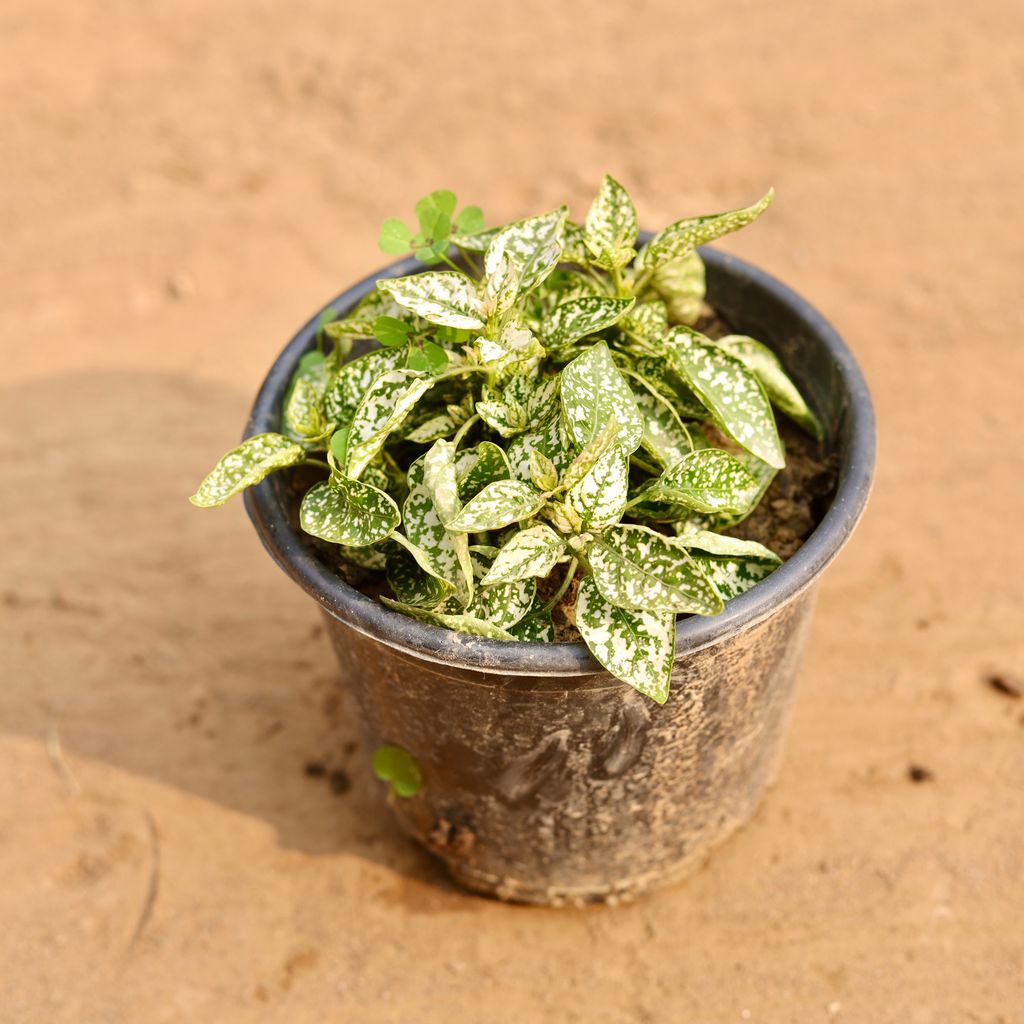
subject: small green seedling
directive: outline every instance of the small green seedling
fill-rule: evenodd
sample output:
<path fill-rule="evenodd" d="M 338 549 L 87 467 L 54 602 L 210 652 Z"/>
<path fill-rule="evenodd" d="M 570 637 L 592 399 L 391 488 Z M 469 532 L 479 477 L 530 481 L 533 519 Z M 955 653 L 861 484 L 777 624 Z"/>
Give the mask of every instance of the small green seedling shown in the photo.
<path fill-rule="evenodd" d="M 373 755 L 372 768 L 378 779 L 391 784 L 391 789 L 395 795 L 405 798 L 416 795 L 423 788 L 423 778 L 418 765 L 412 756 L 400 746 L 386 745 L 378 748 Z"/>
<path fill-rule="evenodd" d="M 504 641 L 555 642 L 552 612 L 578 583 L 570 615 L 591 652 L 611 673 L 661 704 L 669 696 L 677 614 L 714 615 L 781 564 L 772 550 L 722 533 L 752 513 L 785 460 L 772 406 L 818 438 L 822 427 L 772 351 L 750 336 L 705 337 L 695 327 L 706 311 L 704 266 L 696 247 L 750 224 L 769 207 L 772 191 L 748 208 L 676 221 L 640 245 L 635 208 L 624 187 L 607 175 L 582 225 L 569 220 L 566 207 L 488 230 L 477 206 L 457 211 L 454 193 L 436 190 L 416 205 L 418 232 L 394 218 L 384 223 L 379 246 L 443 268 L 381 281 L 355 308 L 322 323 L 315 349 L 301 359 L 283 404 L 280 431 L 250 438 L 223 458 L 191 499 L 196 506 L 216 506 L 277 470 L 300 465 L 319 467 L 324 475 L 301 500 L 300 524 L 307 533 L 338 546 L 341 558 L 383 574 L 392 594 L 381 598 L 389 607 L 429 624 Z M 380 763 L 401 796 L 412 783 L 390 753 Z M 371 349 L 350 359 L 354 341 Z"/>

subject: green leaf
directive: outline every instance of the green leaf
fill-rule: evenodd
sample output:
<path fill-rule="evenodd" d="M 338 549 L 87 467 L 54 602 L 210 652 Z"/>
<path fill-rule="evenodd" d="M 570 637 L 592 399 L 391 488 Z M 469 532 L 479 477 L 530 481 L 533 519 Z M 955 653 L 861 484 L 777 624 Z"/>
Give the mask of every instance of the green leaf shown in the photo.
<path fill-rule="evenodd" d="M 487 621 L 465 614 L 452 614 L 433 611 L 406 604 L 383 596 L 379 599 L 389 607 L 427 623 L 460 632 L 501 640 L 512 641 L 516 639 L 510 632 Z"/>
<path fill-rule="evenodd" d="M 629 454 L 636 450 L 643 436 L 643 423 L 631 390 L 616 367 L 606 343 L 600 342 L 584 352 L 565 367 L 561 374 L 561 395 L 564 412 L 570 434 L 578 445 L 584 446 L 598 434 L 612 415 L 619 423 L 618 444 Z"/>
<path fill-rule="evenodd" d="M 418 563 L 415 557 L 405 548 L 399 547 L 388 554 L 386 564 L 386 576 L 388 583 L 398 600 L 419 607 L 435 607 L 452 594 L 453 586 L 425 571 Z"/>
<path fill-rule="evenodd" d="M 405 351 L 396 349 L 377 349 L 345 364 L 339 371 L 324 395 L 324 411 L 329 420 L 338 424 L 350 424 L 362 398 L 373 382 L 386 373 L 400 368 L 405 360 Z"/>
<path fill-rule="evenodd" d="M 532 517 L 544 505 L 544 495 L 528 484 L 515 480 L 499 480 L 486 486 L 465 504 L 459 513 L 446 523 L 450 530 L 463 533 L 472 533 L 499 529 L 518 521 Z"/>
<path fill-rule="evenodd" d="M 520 642 L 555 643 L 556 637 L 551 611 L 546 607 L 545 603 L 538 595 L 535 599 L 533 608 L 516 624 L 508 631 Z"/>
<path fill-rule="evenodd" d="M 378 288 L 390 294 L 398 304 L 432 323 L 467 329 L 478 329 L 484 326 L 486 318 L 473 281 L 465 275 L 452 271 L 422 273 L 399 278 L 385 279 L 378 282 Z"/>
<path fill-rule="evenodd" d="M 395 218 L 387 218 L 382 225 L 378 243 L 381 250 L 390 254 L 399 255 L 408 253 L 411 248 L 412 231 L 401 221 Z"/>
<path fill-rule="evenodd" d="M 593 256 L 593 262 L 607 269 L 620 268 L 629 263 L 635 255 L 634 245 L 638 234 L 637 215 L 631 199 L 625 188 L 609 175 L 605 175 L 601 188 L 588 213 L 585 224 L 585 245 Z"/>
<path fill-rule="evenodd" d="M 693 326 L 703 313 L 706 290 L 706 272 L 704 263 L 699 253 L 694 251 L 679 259 L 674 259 L 658 267 L 650 280 L 651 287 L 665 302 L 668 315 L 675 323 Z"/>
<path fill-rule="evenodd" d="M 538 449 L 532 448 L 529 455 L 529 468 L 530 480 L 540 491 L 552 491 L 557 488 L 559 480 L 558 470 L 552 461 Z"/>
<path fill-rule="evenodd" d="M 603 329 L 615 323 L 632 308 L 635 300 L 630 298 L 615 298 L 599 296 L 587 296 L 570 300 L 556 307 L 545 325 L 542 334 L 545 346 L 554 349 L 567 347 L 580 338 Z"/>
<path fill-rule="evenodd" d="M 821 440 L 825 435 L 819 421 L 787 374 L 776 354 L 765 345 L 748 336 L 730 335 L 715 341 L 717 346 L 742 361 L 760 380 L 771 402 L 781 411 L 816 439 Z"/>
<path fill-rule="evenodd" d="M 618 607 L 636 610 L 684 612 L 711 615 L 719 613 L 723 607 L 721 599 L 680 542 L 639 525 L 618 525 L 592 543 L 587 553 L 596 585 L 605 599 Z"/>
<path fill-rule="evenodd" d="M 329 449 L 336 462 L 340 466 L 344 466 L 347 455 L 350 430 L 348 427 L 342 427 L 335 431 L 331 437 Z"/>
<path fill-rule="evenodd" d="M 591 575 L 581 582 L 576 603 L 576 623 L 582 637 L 593 655 L 610 673 L 660 704 L 664 704 L 669 697 L 675 645 L 675 612 L 631 611 L 617 607 L 603 597 Z"/>
<path fill-rule="evenodd" d="M 642 446 L 665 468 L 673 466 L 687 456 L 691 450 L 691 437 L 668 401 L 656 396 L 646 389 L 635 391 L 634 396 L 644 424 Z"/>
<path fill-rule="evenodd" d="M 785 465 L 784 455 L 769 401 L 758 378 L 739 360 L 688 328 L 678 326 L 670 333 L 670 357 L 673 367 L 712 414 L 718 426 L 742 447 L 775 468 L 780 469 Z"/>
<path fill-rule="evenodd" d="M 510 478 L 510 470 L 505 453 L 500 447 L 491 442 L 484 441 L 474 447 L 463 450 L 456 459 L 456 470 L 459 498 L 466 501 L 491 483 Z"/>
<path fill-rule="evenodd" d="M 563 207 L 547 214 L 522 220 L 508 226 L 496 235 L 488 247 L 485 257 L 485 275 L 489 278 L 494 275 L 503 258 L 507 256 L 511 261 L 518 275 L 520 292 L 531 292 L 557 265 L 561 254 L 567 209 Z"/>
<path fill-rule="evenodd" d="M 488 586 L 500 583 L 509 583 L 533 577 L 547 577 L 565 548 L 564 541 L 546 525 L 539 524 L 516 533 L 504 544 L 481 583 Z"/>
<path fill-rule="evenodd" d="M 655 270 L 672 260 L 676 260 L 686 256 L 700 246 L 748 225 L 767 209 L 773 199 L 774 191 L 770 189 L 760 200 L 751 206 L 723 213 L 690 218 L 678 221 L 665 228 L 654 237 L 641 255 L 637 262 L 640 270 L 645 271 Z"/>
<path fill-rule="evenodd" d="M 455 219 L 454 224 L 458 235 L 473 235 L 485 230 L 484 216 L 480 207 L 476 205 L 465 206 Z"/>
<path fill-rule="evenodd" d="M 397 796 L 405 798 L 413 796 L 423 788 L 422 774 L 415 759 L 403 748 L 393 745 L 385 745 L 375 750 L 372 761 L 372 769 L 379 780 L 391 783 L 392 790 Z"/>
<path fill-rule="evenodd" d="M 407 361 L 407 367 L 413 370 L 435 374 L 440 374 L 447 368 L 449 360 L 445 349 L 431 341 L 424 341 L 421 346 L 410 351 Z"/>
<path fill-rule="evenodd" d="M 223 456 L 189 499 L 192 504 L 198 507 L 213 507 L 221 505 L 231 497 L 250 486 L 258 483 L 275 470 L 303 462 L 306 453 L 301 445 L 280 434 L 264 433 L 250 438 Z"/>
<path fill-rule="evenodd" d="M 749 511 L 757 500 L 760 489 L 759 484 L 739 459 L 722 449 L 708 448 L 691 452 L 666 471 L 642 492 L 645 500 L 662 501 L 681 505 L 705 514 L 743 514 Z"/>
<path fill-rule="evenodd" d="M 602 530 L 619 522 L 626 508 L 629 484 L 629 456 L 615 444 L 604 453 L 576 484 L 566 492 L 566 504 L 580 519 L 583 529 Z"/>
<path fill-rule="evenodd" d="M 389 347 L 395 347 L 404 345 L 408 342 L 411 326 L 405 322 L 393 316 L 382 315 L 375 318 L 373 322 L 373 333 L 382 346 Z"/>
<path fill-rule="evenodd" d="M 400 522 L 399 510 L 390 496 L 374 487 L 357 480 L 335 477 L 330 480 L 317 484 L 306 493 L 300 506 L 300 525 L 307 533 L 329 542 L 357 547 L 372 545 L 390 535 Z"/>
<path fill-rule="evenodd" d="M 441 524 L 445 526 L 449 541 L 460 569 L 460 575 L 456 580 L 459 592 L 465 603 L 471 598 L 474 587 L 474 576 L 467 538 L 464 534 L 450 530 L 446 524 L 459 513 L 462 507 L 459 491 L 456 467 L 456 447 L 450 442 L 438 440 L 423 458 L 423 472 L 424 486 L 428 491 Z"/>
<path fill-rule="evenodd" d="M 422 222 L 425 215 L 429 212 L 434 214 L 439 213 L 450 219 L 453 215 L 457 202 L 455 194 L 449 190 L 436 190 L 417 202 L 415 209 L 417 216 Z"/>
<path fill-rule="evenodd" d="M 351 424 L 346 471 L 349 477 L 358 478 L 364 468 L 380 451 L 390 433 L 399 427 L 415 404 L 436 382 L 432 379 L 410 370 L 392 370 L 377 378 L 363 396 Z"/>

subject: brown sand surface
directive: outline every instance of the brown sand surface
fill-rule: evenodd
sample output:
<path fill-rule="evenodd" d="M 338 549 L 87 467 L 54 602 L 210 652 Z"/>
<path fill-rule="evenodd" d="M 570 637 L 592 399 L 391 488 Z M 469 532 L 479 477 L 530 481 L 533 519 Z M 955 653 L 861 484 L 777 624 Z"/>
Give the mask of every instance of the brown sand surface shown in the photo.
<path fill-rule="evenodd" d="M 1017 0 L 816 2 L 385 4 L 7 0 L 0 10 L 0 306 L 3 527 L 0 676 L 0 1020 L 7 1022 L 424 1022 L 1016 1022 L 1024 1020 L 1024 702 L 985 684 L 989 673 L 1024 679 L 1022 212 L 1024 9 Z M 764 221 L 726 244 L 799 288 L 830 316 L 860 357 L 877 399 L 881 436 L 878 483 L 863 527 L 823 584 L 784 766 L 758 817 L 688 883 L 630 906 L 558 912 L 503 906 L 456 892 L 385 816 L 313 606 L 263 555 L 239 503 L 212 514 L 192 510 L 183 498 L 241 428 L 255 386 L 290 333 L 320 302 L 377 265 L 376 226 L 431 188 L 448 186 L 498 220 L 568 201 L 580 216 L 605 169 L 633 188 L 645 225 L 749 202 L 774 183 L 780 198 Z M 304 774 L 308 761 L 322 761 L 334 782 Z"/>

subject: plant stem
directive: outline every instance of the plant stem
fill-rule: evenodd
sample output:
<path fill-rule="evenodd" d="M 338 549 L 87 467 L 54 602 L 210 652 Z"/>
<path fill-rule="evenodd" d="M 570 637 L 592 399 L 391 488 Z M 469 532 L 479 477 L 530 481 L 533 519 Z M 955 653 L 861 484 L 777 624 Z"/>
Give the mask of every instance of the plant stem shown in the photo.
<path fill-rule="evenodd" d="M 476 422 L 480 421 L 479 414 L 473 414 L 458 430 L 453 439 L 453 445 L 457 448 L 468 432 Z"/>
<path fill-rule="evenodd" d="M 457 265 L 449 258 L 447 254 L 439 254 L 442 261 L 448 265 L 453 270 L 461 274 L 465 274 L 465 270 Z"/>
<path fill-rule="evenodd" d="M 304 465 L 316 466 L 330 471 L 331 469 L 330 465 L 325 461 L 317 458 L 306 457 L 303 461 Z"/>
<path fill-rule="evenodd" d="M 577 558 L 573 557 L 570 562 L 565 576 L 561 584 L 553 597 L 543 605 L 545 611 L 549 612 L 557 606 L 567 591 L 571 583 L 575 576 L 579 563 Z"/>

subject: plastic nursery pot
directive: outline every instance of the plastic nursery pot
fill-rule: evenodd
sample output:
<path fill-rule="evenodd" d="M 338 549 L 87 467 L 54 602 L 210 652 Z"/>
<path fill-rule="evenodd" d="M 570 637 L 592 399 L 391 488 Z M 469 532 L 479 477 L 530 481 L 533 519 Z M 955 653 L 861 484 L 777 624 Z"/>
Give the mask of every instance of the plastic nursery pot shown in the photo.
<path fill-rule="evenodd" d="M 350 587 L 320 560 L 315 547 L 295 524 L 295 502 L 281 473 L 246 493 L 247 508 L 263 544 L 281 567 L 321 605 L 346 684 L 357 696 L 367 748 L 393 743 L 411 753 L 425 781 L 417 795 L 390 801 L 404 829 L 444 861 L 454 879 L 474 890 L 511 900 L 553 905 L 622 898 L 665 884 L 701 865 L 708 851 L 751 816 L 778 763 L 818 579 L 853 531 L 868 497 L 874 463 L 875 429 L 871 401 L 859 368 L 839 336 L 811 306 L 780 282 L 734 257 L 705 249 L 709 300 L 737 330 L 771 344 L 826 426 L 826 445 L 838 458 L 838 487 L 826 515 L 798 552 L 768 578 L 734 600 L 717 617 L 680 619 L 671 696 L 660 708 L 605 672 L 582 643 L 512 643 L 469 636 L 411 620 Z M 278 429 L 282 399 L 299 358 L 315 343 L 316 317 L 293 338 L 272 368 L 255 402 L 246 435 Z M 350 288 L 330 304 L 342 315 L 373 287 L 376 278 L 411 273 L 420 265 L 406 259 Z"/>

